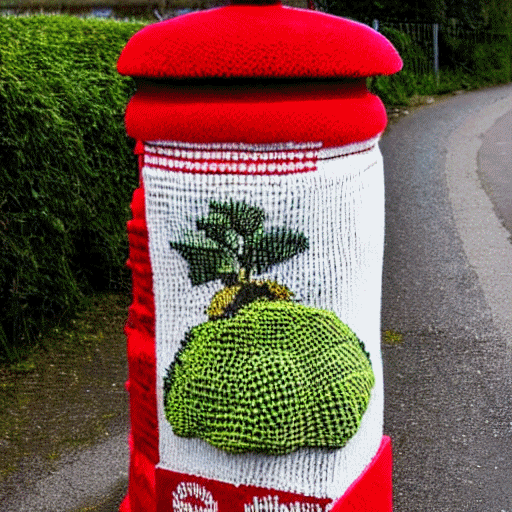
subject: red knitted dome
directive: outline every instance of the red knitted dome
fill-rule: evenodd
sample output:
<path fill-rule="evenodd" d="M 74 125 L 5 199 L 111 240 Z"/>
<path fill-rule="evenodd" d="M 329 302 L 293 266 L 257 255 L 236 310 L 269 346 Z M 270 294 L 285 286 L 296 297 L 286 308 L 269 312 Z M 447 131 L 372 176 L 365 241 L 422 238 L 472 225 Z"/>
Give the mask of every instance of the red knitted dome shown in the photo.
<path fill-rule="evenodd" d="M 401 58 L 387 39 L 366 25 L 320 12 L 286 7 L 278 3 L 273 5 L 233 5 L 189 14 L 148 26 L 133 36 L 124 49 L 118 62 L 118 71 L 122 74 L 138 77 L 183 79 L 234 78 L 309 78 L 363 77 L 393 74 L 402 68 Z"/>

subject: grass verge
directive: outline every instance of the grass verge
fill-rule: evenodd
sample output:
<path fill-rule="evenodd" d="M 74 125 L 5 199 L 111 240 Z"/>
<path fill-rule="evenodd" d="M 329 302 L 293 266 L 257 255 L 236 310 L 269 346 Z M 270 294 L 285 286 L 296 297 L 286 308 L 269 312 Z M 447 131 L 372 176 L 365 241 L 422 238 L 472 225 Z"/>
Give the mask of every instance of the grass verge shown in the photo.
<path fill-rule="evenodd" d="M 87 305 L 66 325 L 55 327 L 41 341 L 40 346 L 21 362 L 0 367 L 0 491 L 2 480 L 18 468 L 19 462 L 25 457 L 44 459 L 49 465 L 58 460 L 62 450 L 86 446 L 128 427 L 128 414 L 127 395 L 124 386 L 126 375 L 125 337 L 123 327 L 127 317 L 128 297 L 117 294 L 103 294 L 90 297 Z"/>

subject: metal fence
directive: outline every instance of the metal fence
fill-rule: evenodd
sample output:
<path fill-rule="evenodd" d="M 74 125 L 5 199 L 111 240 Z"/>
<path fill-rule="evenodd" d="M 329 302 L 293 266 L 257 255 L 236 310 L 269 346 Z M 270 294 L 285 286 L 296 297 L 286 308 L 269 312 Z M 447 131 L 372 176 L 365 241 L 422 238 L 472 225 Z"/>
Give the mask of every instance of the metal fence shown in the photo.
<path fill-rule="evenodd" d="M 404 69 L 412 72 L 417 75 L 420 75 L 439 72 L 439 24 L 416 23 L 393 21 L 385 21 L 373 20 L 372 25 L 374 29 L 381 32 L 392 40 L 404 60 Z"/>
<path fill-rule="evenodd" d="M 440 61 L 448 62 L 455 66 L 465 67 L 463 54 L 470 52 L 478 45 L 485 44 L 493 45 L 500 44 L 507 48 L 512 57 L 511 39 L 508 34 L 495 32 L 487 30 L 471 30 L 463 27 L 456 23 L 442 25 L 435 23 L 417 23 L 394 21 L 385 21 L 373 20 L 371 24 L 373 28 L 381 32 L 393 42 L 404 59 L 404 69 L 417 75 L 434 74 L 439 75 Z"/>

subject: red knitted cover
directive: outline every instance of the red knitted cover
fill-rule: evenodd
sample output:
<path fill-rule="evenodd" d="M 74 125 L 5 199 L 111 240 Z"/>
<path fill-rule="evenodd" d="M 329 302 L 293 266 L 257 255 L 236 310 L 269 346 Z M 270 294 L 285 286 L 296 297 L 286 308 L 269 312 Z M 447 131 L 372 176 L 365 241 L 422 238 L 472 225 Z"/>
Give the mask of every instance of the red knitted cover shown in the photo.
<path fill-rule="evenodd" d="M 133 217 L 128 223 L 128 232 L 130 247 L 129 259 L 127 264 L 132 273 L 133 297 L 126 326 L 128 366 L 129 379 L 127 385 L 130 397 L 130 410 L 131 430 L 129 443 L 130 454 L 129 492 L 121 507 L 122 511 L 152 512 L 156 510 L 155 479 L 155 467 L 159 460 L 158 441 L 158 428 L 156 394 L 155 317 L 152 276 L 149 258 L 148 235 L 145 219 L 144 196 L 143 187 L 134 192 L 131 208 Z"/>
<path fill-rule="evenodd" d="M 391 74 L 401 70 L 402 62 L 397 52 L 385 37 L 365 25 L 323 13 L 298 9 L 292 9 L 278 4 L 266 6 L 234 5 L 190 14 L 149 26 L 137 33 L 129 42 L 121 54 L 118 65 L 119 73 L 132 76 L 160 78 L 240 78 L 247 77 L 270 78 L 290 78 L 307 77 L 311 78 L 360 77 Z"/>
<path fill-rule="evenodd" d="M 382 133 L 386 124 L 386 115 L 381 100 L 367 91 L 364 77 L 397 72 L 403 65 L 400 58 L 386 38 L 364 25 L 322 13 L 288 8 L 278 4 L 267 6 L 235 5 L 191 14 L 149 26 L 134 36 L 125 47 L 118 63 L 119 73 L 137 77 L 172 79 L 165 83 L 141 82 L 127 109 L 126 122 L 128 134 L 140 141 L 175 141 L 197 143 L 241 142 L 251 144 L 301 142 L 319 143 L 323 149 L 367 141 Z M 131 427 L 129 492 L 121 507 L 122 512 L 157 512 L 173 509 L 168 488 L 171 471 L 157 470 L 159 459 L 159 440 L 156 391 L 155 308 L 142 183 L 134 195 L 132 205 L 133 218 L 128 224 L 130 255 L 128 264 L 133 276 L 133 299 L 127 325 Z M 333 507 L 334 512 L 356 511 L 391 512 L 391 446 L 388 438 L 384 437 L 381 447 L 371 463 Z M 316 81 L 279 82 L 274 79 L 315 79 Z M 285 504 L 297 498 L 278 491 Z M 210 78 L 231 79 L 224 82 L 206 85 Z M 275 80 L 237 82 L 233 80 L 252 78 Z M 266 489 L 261 489 L 254 494 L 266 499 Z M 334 78 L 339 81 L 330 83 L 318 80 Z M 219 512 L 236 509 L 229 507 L 219 507 Z M 178 79 L 195 79 L 182 84 Z"/>
<path fill-rule="evenodd" d="M 391 439 L 387 436 L 383 436 L 381 445 L 376 455 L 370 464 L 360 476 L 334 505 L 330 512 L 392 512 L 393 507 L 392 492 L 392 450 Z"/>
<path fill-rule="evenodd" d="M 143 83 L 127 107 L 126 124 L 128 134 L 136 140 L 170 140 L 205 143 L 238 141 L 249 143 L 268 143 L 298 141 L 322 141 L 324 147 L 340 146 L 369 139 L 383 132 L 387 121 L 385 109 L 380 99 L 367 91 L 364 80 L 346 83 L 267 84 L 263 87 L 243 85 L 226 88 L 211 86 L 178 86 L 166 87 Z"/>

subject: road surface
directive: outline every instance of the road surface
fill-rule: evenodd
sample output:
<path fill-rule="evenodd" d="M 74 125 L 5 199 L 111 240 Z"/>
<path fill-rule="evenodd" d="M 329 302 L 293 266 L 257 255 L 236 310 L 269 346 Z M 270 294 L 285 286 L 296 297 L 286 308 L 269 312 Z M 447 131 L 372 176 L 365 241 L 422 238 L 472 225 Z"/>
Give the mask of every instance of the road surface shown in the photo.
<path fill-rule="evenodd" d="M 509 124 L 512 107 L 512 86 L 507 86 L 458 96 L 432 107 L 420 110 L 391 128 L 382 141 L 386 175 L 387 219 L 383 291 L 382 328 L 402 343 L 384 345 L 385 383 L 385 430 L 394 440 L 394 476 L 395 512 L 512 512 L 512 390 L 511 381 L 512 325 L 512 246 L 507 232 L 479 181 L 478 162 L 487 166 L 489 154 L 481 149 L 483 139 L 487 141 L 484 149 L 493 145 L 492 137 L 484 137 L 505 116 Z M 503 151 L 510 149 L 510 145 L 500 144 Z M 508 123 L 508 143 L 511 127 Z"/>

